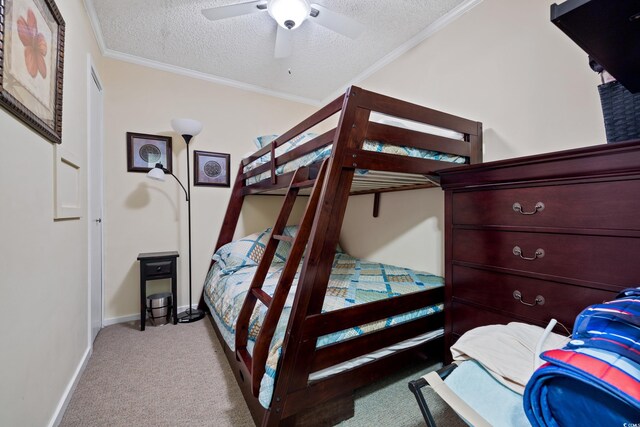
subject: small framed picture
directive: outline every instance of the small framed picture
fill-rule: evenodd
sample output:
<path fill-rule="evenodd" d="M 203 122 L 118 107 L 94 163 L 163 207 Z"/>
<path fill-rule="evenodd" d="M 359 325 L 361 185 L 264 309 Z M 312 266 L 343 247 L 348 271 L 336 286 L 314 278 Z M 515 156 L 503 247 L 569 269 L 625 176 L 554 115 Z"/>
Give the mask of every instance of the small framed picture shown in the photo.
<path fill-rule="evenodd" d="M 169 136 L 162 136 L 145 134 L 139 133 L 127 132 L 127 172 L 146 172 L 155 167 L 156 163 L 160 163 L 172 173 L 172 138 Z"/>
<path fill-rule="evenodd" d="M 194 185 L 203 186 L 213 186 L 230 187 L 230 154 L 200 151 L 194 151 Z"/>

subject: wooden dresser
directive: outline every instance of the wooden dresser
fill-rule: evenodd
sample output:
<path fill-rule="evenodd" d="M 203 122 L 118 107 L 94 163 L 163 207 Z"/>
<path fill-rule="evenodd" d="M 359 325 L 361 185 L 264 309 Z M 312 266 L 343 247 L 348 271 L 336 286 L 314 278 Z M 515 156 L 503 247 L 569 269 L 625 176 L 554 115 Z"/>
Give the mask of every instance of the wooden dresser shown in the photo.
<path fill-rule="evenodd" d="M 610 299 L 621 289 L 640 285 L 640 141 L 627 143 L 597 146 L 445 170 L 440 172 L 442 187 L 445 191 L 445 277 L 446 349 L 466 330 L 482 325 L 518 321 L 546 325 L 553 316 L 570 330 L 577 314 L 588 305 Z"/>

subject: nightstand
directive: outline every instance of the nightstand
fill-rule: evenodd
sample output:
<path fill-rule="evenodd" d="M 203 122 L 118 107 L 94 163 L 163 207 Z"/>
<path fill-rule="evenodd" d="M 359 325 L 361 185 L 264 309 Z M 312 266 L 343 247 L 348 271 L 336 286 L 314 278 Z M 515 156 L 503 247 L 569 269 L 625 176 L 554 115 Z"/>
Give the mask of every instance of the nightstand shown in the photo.
<path fill-rule="evenodd" d="M 177 262 L 178 252 L 164 252 L 140 253 L 137 259 L 140 263 L 140 330 L 145 331 L 146 309 L 146 282 L 149 280 L 166 279 L 171 279 L 172 309 L 173 324 L 177 324 Z"/>

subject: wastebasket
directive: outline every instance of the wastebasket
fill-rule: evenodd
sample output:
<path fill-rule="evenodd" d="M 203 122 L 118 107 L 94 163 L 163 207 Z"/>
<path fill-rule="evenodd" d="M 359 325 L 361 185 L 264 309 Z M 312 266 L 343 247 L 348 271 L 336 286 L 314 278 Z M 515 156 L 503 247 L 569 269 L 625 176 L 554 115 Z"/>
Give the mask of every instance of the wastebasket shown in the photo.
<path fill-rule="evenodd" d="M 172 309 L 172 294 L 169 292 L 159 293 L 153 294 L 147 297 L 147 308 L 148 316 L 154 326 L 164 325 L 170 322 Z"/>

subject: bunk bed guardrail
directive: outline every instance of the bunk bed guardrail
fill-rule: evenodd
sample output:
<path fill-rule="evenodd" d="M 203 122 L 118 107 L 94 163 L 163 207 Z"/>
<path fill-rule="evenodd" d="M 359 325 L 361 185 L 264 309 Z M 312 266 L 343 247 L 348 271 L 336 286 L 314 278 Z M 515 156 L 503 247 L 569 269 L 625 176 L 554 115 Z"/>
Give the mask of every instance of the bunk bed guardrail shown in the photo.
<path fill-rule="evenodd" d="M 280 175 L 276 174 L 276 169 L 331 144 L 336 140 L 338 126 L 317 136 L 304 144 L 276 156 L 276 150 L 298 136 L 343 110 L 347 102 L 355 104 L 360 123 L 352 123 L 354 130 L 359 126 L 364 130 L 355 145 L 349 148 L 343 157 L 343 167 L 413 174 L 430 175 L 447 165 L 440 161 L 403 156 L 366 150 L 362 150 L 362 142 L 366 140 L 377 141 L 386 144 L 455 155 L 467 158 L 470 164 L 482 162 L 482 151 L 481 144 L 482 132 L 481 123 L 469 120 L 358 88 L 352 87 L 345 95 L 338 98 L 299 124 L 253 154 L 242 160 L 240 167 L 243 172 L 242 179 L 247 180 L 267 172 L 271 178 L 244 187 L 243 194 L 256 194 L 287 187 L 295 171 Z M 372 121 L 368 119 L 372 112 L 399 119 L 460 133 L 464 136 L 460 140 L 444 136 Z M 370 191 L 351 192 L 353 194 L 362 194 L 380 191 L 378 188 Z M 255 165 L 262 160 L 263 164 Z"/>

